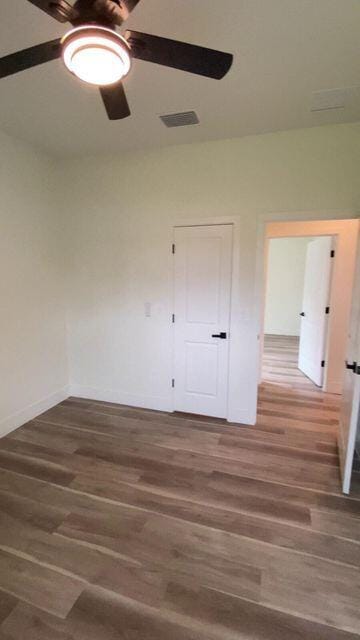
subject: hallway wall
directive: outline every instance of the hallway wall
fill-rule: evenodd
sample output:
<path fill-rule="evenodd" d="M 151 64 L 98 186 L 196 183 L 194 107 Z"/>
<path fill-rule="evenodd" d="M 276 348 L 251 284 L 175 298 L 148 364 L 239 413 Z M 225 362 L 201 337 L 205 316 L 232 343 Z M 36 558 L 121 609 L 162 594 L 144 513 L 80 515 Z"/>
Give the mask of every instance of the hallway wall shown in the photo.
<path fill-rule="evenodd" d="M 270 240 L 268 250 L 267 275 L 265 311 L 265 334 L 300 336 L 300 313 L 302 309 L 306 254 L 309 238 L 283 238 Z"/>

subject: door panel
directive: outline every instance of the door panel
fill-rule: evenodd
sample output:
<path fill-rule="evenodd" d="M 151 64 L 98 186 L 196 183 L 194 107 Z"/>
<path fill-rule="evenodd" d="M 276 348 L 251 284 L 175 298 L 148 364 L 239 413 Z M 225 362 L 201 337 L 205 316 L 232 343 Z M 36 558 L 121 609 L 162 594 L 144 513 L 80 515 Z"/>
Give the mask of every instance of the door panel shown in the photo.
<path fill-rule="evenodd" d="M 186 310 L 187 322 L 192 323 L 196 323 L 213 324 L 219 322 L 219 301 L 221 270 L 221 242 L 219 238 L 188 238 L 187 255 L 187 267 Z"/>
<path fill-rule="evenodd" d="M 360 243 L 359 241 L 351 312 L 347 352 L 347 362 L 350 364 L 356 362 L 358 366 L 354 370 L 345 368 L 345 374 L 340 416 L 339 435 L 338 442 L 343 492 L 347 494 L 350 492 L 353 461 L 355 448 L 356 435 L 359 427 L 360 415 Z"/>
<path fill-rule="evenodd" d="M 217 393 L 218 349 L 218 345 L 198 343 L 192 343 L 186 342 L 186 393 L 196 393 L 216 397 Z"/>
<path fill-rule="evenodd" d="M 331 237 L 323 237 L 312 240 L 309 244 L 307 250 L 304 285 L 302 316 L 301 322 L 298 366 L 316 385 L 322 386 L 324 369 L 321 365 L 325 355 L 327 326 L 327 316 L 325 311 L 329 298 L 331 270 L 331 253 L 332 241 Z"/>
<path fill-rule="evenodd" d="M 224 418 L 227 413 L 229 339 L 232 257 L 232 225 L 212 225 L 195 227 L 180 227 L 175 229 L 175 260 L 174 271 L 175 295 L 175 410 Z M 226 340 L 212 336 L 222 332 L 226 333 Z"/>

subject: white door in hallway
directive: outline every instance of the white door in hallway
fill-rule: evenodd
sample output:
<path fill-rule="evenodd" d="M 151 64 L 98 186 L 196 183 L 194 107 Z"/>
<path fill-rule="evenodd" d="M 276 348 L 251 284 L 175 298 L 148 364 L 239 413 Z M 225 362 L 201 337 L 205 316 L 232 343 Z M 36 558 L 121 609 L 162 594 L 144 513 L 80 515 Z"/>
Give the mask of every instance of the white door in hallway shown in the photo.
<path fill-rule="evenodd" d="M 340 415 L 339 434 L 338 442 L 343 493 L 347 494 L 350 492 L 352 471 L 355 448 L 356 438 L 357 433 L 360 428 L 360 240 L 359 242 L 353 296 L 348 339 L 347 358 L 345 365 L 345 374 L 343 392 Z"/>
<path fill-rule="evenodd" d="M 227 418 L 230 307 L 231 299 L 232 252 L 233 232 L 232 225 L 179 227 L 175 229 L 174 281 L 175 285 L 175 315 L 174 402 L 176 411 L 186 412 L 222 418 Z"/>
<path fill-rule="evenodd" d="M 307 247 L 301 324 L 298 367 L 306 375 L 318 386 L 322 387 L 324 368 L 322 364 L 325 357 L 327 325 L 328 318 L 326 311 L 329 301 L 331 270 L 331 263 L 332 237 L 321 237 L 311 241 Z"/>

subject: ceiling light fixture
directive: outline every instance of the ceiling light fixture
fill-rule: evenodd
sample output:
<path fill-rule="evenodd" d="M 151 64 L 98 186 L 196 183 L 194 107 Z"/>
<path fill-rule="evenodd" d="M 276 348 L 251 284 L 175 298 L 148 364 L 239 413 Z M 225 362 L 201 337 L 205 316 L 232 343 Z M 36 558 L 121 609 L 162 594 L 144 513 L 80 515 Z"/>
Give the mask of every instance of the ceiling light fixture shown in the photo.
<path fill-rule="evenodd" d="M 67 33 L 62 40 L 62 55 L 64 63 L 69 71 L 85 82 L 100 86 L 110 85 L 119 81 L 129 72 L 131 65 L 130 49 L 125 39 L 112 29 L 100 26 L 90 26 L 78 27 Z"/>

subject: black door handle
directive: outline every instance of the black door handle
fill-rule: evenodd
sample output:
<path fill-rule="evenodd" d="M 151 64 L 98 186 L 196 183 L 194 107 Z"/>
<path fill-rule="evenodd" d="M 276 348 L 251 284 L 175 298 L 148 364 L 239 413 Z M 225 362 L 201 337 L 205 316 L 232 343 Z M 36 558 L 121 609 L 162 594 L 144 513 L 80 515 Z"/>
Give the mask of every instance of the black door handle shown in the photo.
<path fill-rule="evenodd" d="M 225 332 L 221 332 L 218 334 L 212 334 L 212 337 L 215 338 L 223 339 L 227 339 L 227 333 Z"/>
<path fill-rule="evenodd" d="M 305 317 L 305 312 L 301 312 L 299 315 L 303 317 Z"/>
<path fill-rule="evenodd" d="M 346 369 L 351 370 L 355 373 L 357 372 L 357 362 L 349 363 L 346 360 L 345 365 Z"/>

